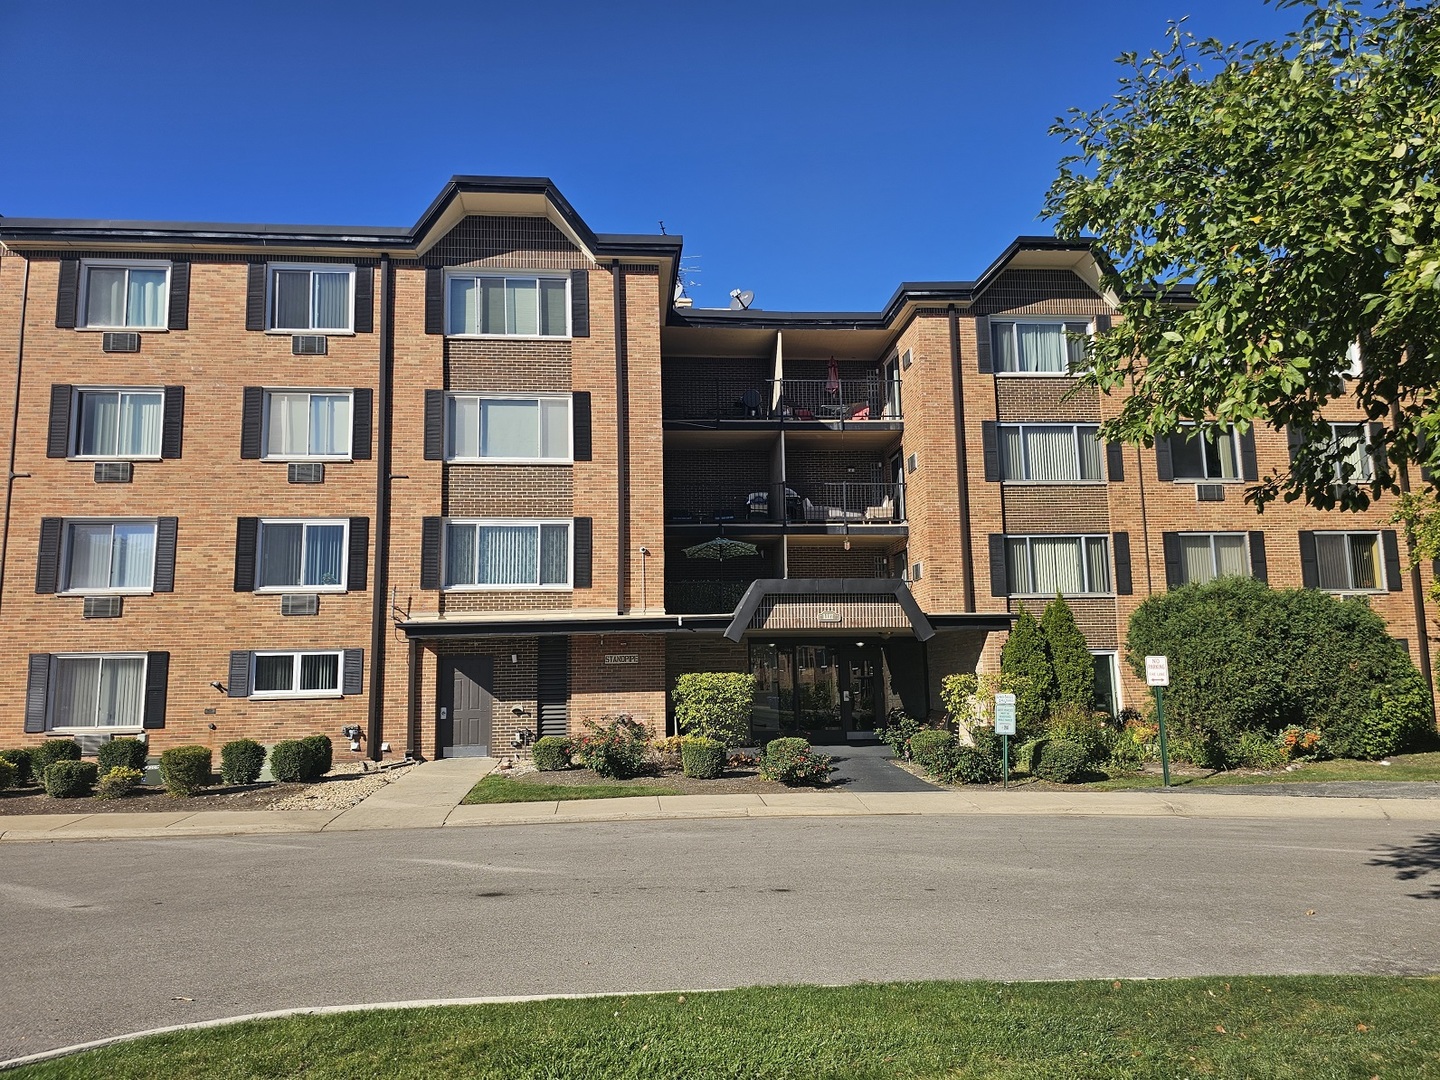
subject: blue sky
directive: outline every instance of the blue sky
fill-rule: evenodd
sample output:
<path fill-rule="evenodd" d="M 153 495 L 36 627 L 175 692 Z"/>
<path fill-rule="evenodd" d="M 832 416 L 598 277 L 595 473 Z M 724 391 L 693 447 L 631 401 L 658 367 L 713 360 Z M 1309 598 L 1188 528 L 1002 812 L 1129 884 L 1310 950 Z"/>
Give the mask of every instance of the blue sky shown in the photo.
<path fill-rule="evenodd" d="M 724 306 L 733 287 L 755 291 L 757 308 L 862 310 L 879 308 L 901 280 L 974 278 L 1015 235 L 1051 231 L 1036 215 L 1064 148 L 1045 131 L 1068 106 L 1095 107 L 1116 90 L 1118 53 L 1160 46 L 1166 21 L 1188 14 L 1193 31 L 1230 40 L 1277 36 L 1298 18 L 1254 0 L 1115 0 L 1082 6 L 1057 0 L 857 3 L 638 3 L 458 4 L 251 0 L 236 4 L 13 1 L 0 6 L 8 91 L 0 99 L 0 214 L 19 216 L 389 225 L 411 225 L 450 174 L 549 175 L 597 232 L 683 232 L 697 305 Z"/>

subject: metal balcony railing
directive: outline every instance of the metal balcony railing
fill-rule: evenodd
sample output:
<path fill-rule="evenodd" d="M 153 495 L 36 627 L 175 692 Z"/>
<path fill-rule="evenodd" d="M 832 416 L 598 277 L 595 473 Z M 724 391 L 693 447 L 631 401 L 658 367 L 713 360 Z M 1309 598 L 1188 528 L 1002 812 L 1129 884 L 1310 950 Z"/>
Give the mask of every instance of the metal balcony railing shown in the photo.
<path fill-rule="evenodd" d="M 861 379 L 804 379 L 686 378 L 666 394 L 661 414 L 664 420 L 719 423 L 743 421 L 810 422 L 816 421 L 839 422 L 897 421 L 902 419 L 900 380 L 885 380 L 879 374 Z"/>
<path fill-rule="evenodd" d="M 730 612 L 735 609 L 751 582 L 747 581 L 682 580 L 667 582 L 665 590 L 665 605 L 668 612 L 676 614 L 709 614 Z"/>

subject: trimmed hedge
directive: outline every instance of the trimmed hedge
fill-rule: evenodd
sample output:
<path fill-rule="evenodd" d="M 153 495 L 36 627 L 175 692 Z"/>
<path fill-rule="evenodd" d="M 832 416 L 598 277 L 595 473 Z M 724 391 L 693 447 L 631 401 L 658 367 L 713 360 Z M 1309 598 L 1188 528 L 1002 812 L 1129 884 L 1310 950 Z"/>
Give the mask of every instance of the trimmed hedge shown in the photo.
<path fill-rule="evenodd" d="M 682 674 L 677 680 L 673 696 L 678 729 L 684 734 L 714 739 L 729 747 L 749 744 L 751 715 L 754 706 L 755 678 L 752 674 L 729 672 L 705 672 Z"/>
<path fill-rule="evenodd" d="M 115 738 L 101 745 L 97 754 L 98 767 L 102 775 L 109 773 L 113 769 L 119 767 L 143 772 L 148 754 L 148 747 L 144 741 L 133 738 Z"/>
<path fill-rule="evenodd" d="M 98 778 L 98 767 L 94 762 L 65 759 L 50 764 L 44 772 L 43 781 L 46 793 L 53 798 L 80 798 L 90 796 Z"/>
<path fill-rule="evenodd" d="M 255 783 L 263 769 L 266 753 L 264 747 L 252 739 L 242 738 L 227 742 L 221 748 L 221 777 L 227 785 L 247 785 Z"/>
<path fill-rule="evenodd" d="M 329 773 L 333 767 L 333 744 L 328 736 L 316 734 L 303 738 L 299 741 L 307 748 L 307 752 L 310 756 L 310 779 L 317 779 Z"/>
<path fill-rule="evenodd" d="M 701 779 L 716 779 L 722 776 L 727 759 L 727 748 L 720 741 L 698 736 L 686 738 L 681 746 L 682 771 L 684 776 Z"/>
<path fill-rule="evenodd" d="M 304 782 L 308 777 L 309 755 L 300 740 L 286 740 L 277 743 L 270 748 L 268 756 L 270 767 L 275 780 L 279 782 L 291 783 Z"/>
<path fill-rule="evenodd" d="M 910 739 L 910 751 L 912 760 L 928 771 L 935 771 L 949 756 L 956 742 L 949 731 L 935 729 L 925 729 L 915 733 Z"/>
<path fill-rule="evenodd" d="M 1086 747 L 1067 739 L 1048 739 L 1041 748 L 1035 772 L 1039 778 L 1055 783 L 1066 784 L 1071 783 L 1084 774 L 1089 763 L 1090 755 Z"/>
<path fill-rule="evenodd" d="M 165 750 L 160 756 L 160 771 L 162 782 L 168 794 L 174 797 L 187 797 L 209 785 L 212 777 L 212 754 L 208 747 L 197 745 L 185 745 Z"/>
<path fill-rule="evenodd" d="M 815 753 L 809 742 L 802 738 L 780 738 L 772 741 L 765 746 L 759 772 L 761 779 L 780 781 L 788 785 L 823 781 L 835 768 L 829 756 Z"/>
<path fill-rule="evenodd" d="M 573 748 L 569 738 L 560 736 L 543 736 L 532 745 L 532 760 L 539 771 L 563 771 L 571 769 Z"/>
<path fill-rule="evenodd" d="M 42 778 L 50 765 L 62 760 L 79 761 L 83 755 L 79 743 L 72 739 L 47 738 L 44 742 L 28 748 L 31 770 L 36 779 Z"/>
<path fill-rule="evenodd" d="M 30 785 L 37 779 L 32 769 L 32 757 L 29 748 L 13 748 L 0 751 L 0 759 L 5 760 L 15 767 L 14 785 L 18 787 Z"/>
<path fill-rule="evenodd" d="M 11 788 L 15 783 L 15 778 L 17 771 L 16 766 L 8 760 L 0 758 L 0 791 Z"/>
<path fill-rule="evenodd" d="M 122 798 L 143 782 L 143 770 L 124 766 L 115 766 L 100 776 L 95 794 L 98 799 Z"/>

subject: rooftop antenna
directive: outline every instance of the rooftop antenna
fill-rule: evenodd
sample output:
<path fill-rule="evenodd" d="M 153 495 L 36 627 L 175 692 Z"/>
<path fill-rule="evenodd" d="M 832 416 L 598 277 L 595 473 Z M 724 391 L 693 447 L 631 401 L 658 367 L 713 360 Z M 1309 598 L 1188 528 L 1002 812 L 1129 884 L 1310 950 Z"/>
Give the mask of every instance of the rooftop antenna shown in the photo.
<path fill-rule="evenodd" d="M 753 291 L 744 291 L 736 289 L 728 293 L 731 299 L 730 310 L 745 310 L 749 309 L 754 300 L 754 295 Z"/>
<path fill-rule="evenodd" d="M 663 220 L 659 220 L 658 222 L 661 235 L 668 235 L 665 228 L 665 224 Z"/>

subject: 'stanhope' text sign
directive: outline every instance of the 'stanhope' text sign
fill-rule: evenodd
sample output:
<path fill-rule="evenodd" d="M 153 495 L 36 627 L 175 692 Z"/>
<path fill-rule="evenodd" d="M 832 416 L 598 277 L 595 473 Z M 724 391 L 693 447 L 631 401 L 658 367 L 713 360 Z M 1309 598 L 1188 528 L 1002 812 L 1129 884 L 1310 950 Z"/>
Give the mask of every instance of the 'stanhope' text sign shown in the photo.
<path fill-rule="evenodd" d="M 639 664 L 639 658 L 638 654 L 604 654 L 604 664 L 609 665 L 616 665 Z"/>

